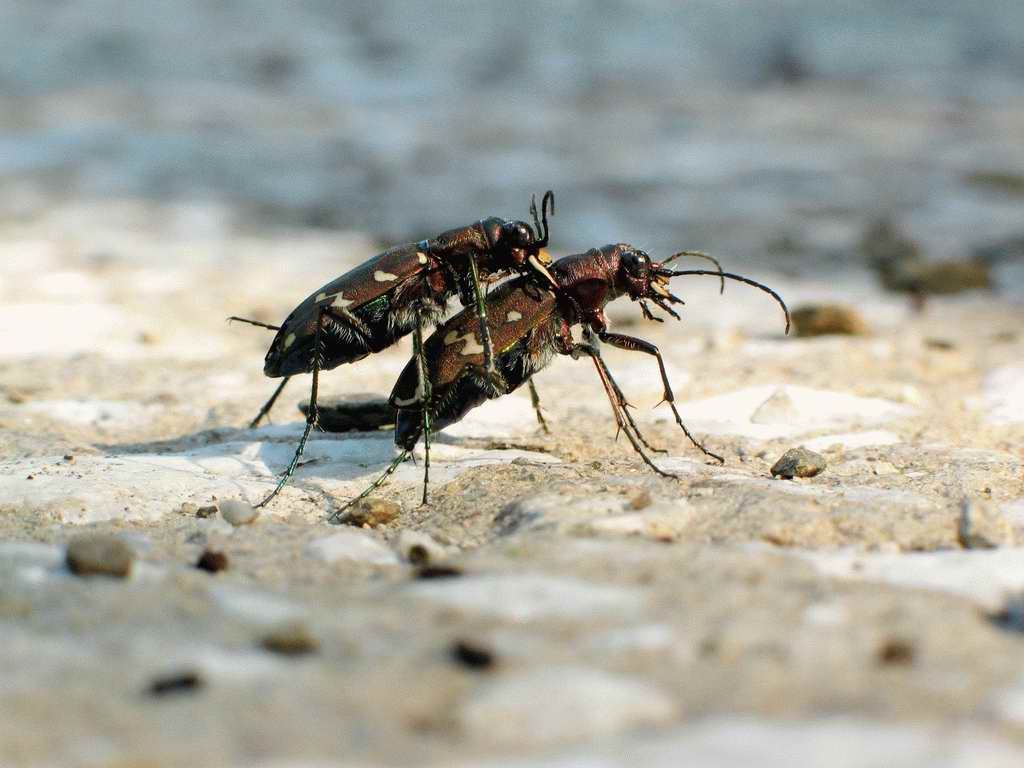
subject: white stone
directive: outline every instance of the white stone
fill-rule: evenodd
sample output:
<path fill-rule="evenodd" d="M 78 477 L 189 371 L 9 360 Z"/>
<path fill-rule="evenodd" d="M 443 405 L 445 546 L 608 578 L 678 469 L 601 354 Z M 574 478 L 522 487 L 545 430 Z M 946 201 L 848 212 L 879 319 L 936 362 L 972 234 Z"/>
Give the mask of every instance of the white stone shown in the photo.
<path fill-rule="evenodd" d="M 869 431 L 837 434 L 818 437 L 801 442 L 801 446 L 816 451 L 822 451 L 837 447 L 845 449 L 854 449 L 864 447 L 891 445 L 901 443 L 901 438 L 893 432 L 882 430 Z"/>
<path fill-rule="evenodd" d="M 826 576 L 857 581 L 880 582 L 911 588 L 927 589 L 960 595 L 971 599 L 991 610 L 1001 607 L 1007 596 L 1024 590 L 1024 548 L 998 548 L 1000 549 L 898 553 L 860 553 L 844 550 L 833 552 L 803 552 L 794 554 L 810 561 Z"/>
<path fill-rule="evenodd" d="M 706 434 L 737 435 L 766 440 L 782 437 L 792 437 L 828 428 L 870 425 L 910 415 L 913 411 L 910 407 L 886 400 L 791 385 L 760 385 L 718 396 L 682 404 L 679 408 L 680 414 L 692 432 Z M 760 409 L 772 400 L 778 401 L 783 395 L 789 399 L 795 411 L 791 417 L 773 423 L 756 423 L 753 419 Z M 657 420 L 667 420 L 671 415 L 659 414 Z"/>
<path fill-rule="evenodd" d="M 259 514 L 259 510 L 247 502 L 236 499 L 226 499 L 218 503 L 219 510 L 224 520 L 234 526 L 238 526 L 250 524 L 258 518 Z"/>
<path fill-rule="evenodd" d="M 980 406 L 984 411 L 986 420 L 991 424 L 1002 425 L 1020 423 L 1024 422 L 1024 365 L 1014 365 L 996 369 L 990 372 L 984 380 L 981 398 L 972 400 L 972 404 Z"/>
<path fill-rule="evenodd" d="M 679 713 L 677 705 L 667 694 L 645 681 L 583 667 L 541 667 L 512 676 L 500 677 L 481 686 L 458 711 L 456 719 L 462 731 L 472 740 L 493 747 L 504 748 L 547 745 L 608 737 L 632 729 L 662 725 L 675 719 Z"/>
<path fill-rule="evenodd" d="M 54 514 L 61 522 L 81 524 L 110 520 L 153 520 L 178 511 L 183 501 L 240 497 L 252 504 L 265 496 L 276 484 L 276 475 L 287 466 L 304 425 L 298 422 L 288 425 L 261 428 L 252 434 L 265 439 L 220 443 L 173 452 L 111 456 L 78 455 L 74 464 L 63 462 L 60 455 L 0 461 L 0 505 L 10 505 L 41 514 Z M 296 473 L 305 482 L 341 499 L 361 492 L 395 456 L 391 435 L 368 438 L 345 438 L 315 431 L 306 446 L 305 459 L 316 460 Z M 511 449 L 464 448 L 458 445 L 437 443 L 432 451 L 431 483 L 437 488 L 473 467 L 527 458 L 540 464 L 558 462 L 557 458 L 542 453 Z M 422 467 L 406 461 L 393 476 L 392 483 L 421 484 Z M 282 494 L 305 497 L 309 494 L 287 485 Z M 271 504 L 263 513 L 275 516 L 279 508 Z M 478 422 L 468 430 L 483 431 Z"/>
<path fill-rule="evenodd" d="M 698 719 L 683 727 L 654 735 L 646 734 L 562 750 L 537 757 L 489 762 L 456 763 L 457 768 L 559 768 L 679 768 L 684 765 L 696 768 L 792 768 L 799 765 L 811 768 L 1014 768 L 1024 764 L 1024 749 L 975 725 L 942 726 L 874 720 L 863 717 L 825 715 L 812 719 L 773 719 L 739 715 L 721 715 Z"/>
<path fill-rule="evenodd" d="M 346 529 L 329 536 L 311 541 L 306 548 L 307 555 L 332 564 L 342 560 L 373 565 L 395 565 L 399 562 L 395 552 L 371 535 L 355 529 Z"/>
<path fill-rule="evenodd" d="M 636 589 L 623 587 L 598 585 L 571 578 L 526 573 L 467 576 L 458 579 L 417 582 L 408 587 L 408 592 L 415 597 L 430 600 L 470 614 L 480 614 L 515 622 L 528 622 L 548 618 L 568 618 L 583 619 L 603 615 L 622 617 L 636 612 L 642 605 L 643 593 Z"/>

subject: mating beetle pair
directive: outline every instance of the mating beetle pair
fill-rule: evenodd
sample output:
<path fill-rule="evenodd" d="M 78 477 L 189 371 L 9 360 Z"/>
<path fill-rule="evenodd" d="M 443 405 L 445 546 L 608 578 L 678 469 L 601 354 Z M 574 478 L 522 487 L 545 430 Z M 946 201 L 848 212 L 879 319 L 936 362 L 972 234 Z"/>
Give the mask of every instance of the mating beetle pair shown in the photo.
<path fill-rule="evenodd" d="M 333 517 L 383 483 L 423 436 L 426 452 L 423 501 L 428 497 L 430 434 L 461 419 L 474 407 L 529 382 L 535 406 L 538 400 L 530 378 L 557 354 L 591 357 L 603 384 L 618 425 L 645 462 L 657 473 L 670 477 L 652 462 L 640 444 L 652 450 L 628 412 L 626 399 L 600 355 L 599 342 L 654 356 L 659 363 L 665 397 L 678 424 L 698 449 L 721 462 L 722 458 L 704 448 L 686 429 L 677 411 L 660 350 L 646 340 L 608 332 L 603 310 L 609 301 L 624 295 L 640 303 L 644 317 L 661 322 L 646 305 L 649 301 L 679 320 L 671 305 L 684 303 L 667 289 L 670 277 L 684 275 L 714 275 L 751 284 L 774 296 L 790 320 L 785 304 L 775 291 L 739 275 L 723 272 L 718 262 L 705 254 L 683 251 L 657 263 L 642 251 L 626 244 L 609 245 L 549 263 L 540 250 L 548 244 L 547 211 L 554 209 L 550 190 L 543 198 L 540 217 L 531 203 L 536 233 L 525 223 L 488 219 L 428 241 L 392 249 L 340 277 L 300 304 L 278 330 L 266 359 L 265 374 L 286 377 L 254 422 L 267 412 L 292 374 L 311 371 L 313 378 L 307 424 L 292 461 L 275 488 L 259 505 L 268 503 L 292 476 L 317 416 L 318 373 L 385 348 L 412 330 L 415 353 L 396 383 L 390 402 L 398 411 L 394 442 L 402 449 L 388 468 L 368 489 L 340 509 Z M 466 308 L 424 341 L 424 325 L 440 321 L 448 298 L 457 293 Z M 673 270 L 667 265 L 684 254 L 709 259 L 719 270 Z M 485 297 L 480 281 L 515 272 L 520 274 Z M 570 331 L 574 324 L 584 325 L 584 343 L 575 343 Z"/>
<path fill-rule="evenodd" d="M 494 363 L 482 283 L 514 272 L 522 274 L 539 285 L 558 288 L 546 265 L 549 260 L 543 250 L 549 242 L 548 213 L 554 214 L 554 196 L 550 190 L 543 196 L 539 217 L 534 200 L 529 208 L 535 225 L 492 217 L 449 231 L 434 238 L 389 249 L 323 286 L 294 309 L 280 327 L 236 317 L 230 318 L 278 331 L 265 357 L 265 375 L 285 378 L 251 423 L 252 428 L 268 413 L 293 374 L 312 373 L 311 394 L 306 426 L 292 460 L 273 491 L 256 506 L 263 506 L 276 496 L 293 475 L 312 429 L 318 423 L 317 404 L 319 373 L 356 361 L 390 346 L 413 330 L 416 349 L 421 350 L 424 325 L 438 323 L 446 313 L 448 300 L 457 294 L 463 306 L 473 306 L 483 347 L 479 373 L 496 397 L 508 389 Z"/>

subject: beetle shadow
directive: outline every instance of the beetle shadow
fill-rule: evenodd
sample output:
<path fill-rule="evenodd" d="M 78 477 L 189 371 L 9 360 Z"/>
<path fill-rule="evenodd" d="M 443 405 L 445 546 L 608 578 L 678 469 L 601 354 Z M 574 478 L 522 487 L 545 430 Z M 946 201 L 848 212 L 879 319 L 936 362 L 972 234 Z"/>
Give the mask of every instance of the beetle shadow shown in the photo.
<path fill-rule="evenodd" d="M 288 424 L 264 426 L 256 429 L 241 427 L 223 427 L 201 430 L 171 438 L 144 442 L 95 444 L 109 457 L 157 465 L 169 471 L 195 474 L 197 480 L 216 480 L 233 486 L 243 497 L 252 496 L 254 487 L 265 486 L 268 492 L 292 460 L 304 428 L 302 421 Z M 397 454 L 391 430 L 337 433 L 317 431 L 311 433 L 292 482 L 300 486 L 304 480 L 328 480 L 333 483 L 364 479 L 386 468 Z M 459 446 L 463 439 L 438 433 L 431 439 L 436 443 Z"/>

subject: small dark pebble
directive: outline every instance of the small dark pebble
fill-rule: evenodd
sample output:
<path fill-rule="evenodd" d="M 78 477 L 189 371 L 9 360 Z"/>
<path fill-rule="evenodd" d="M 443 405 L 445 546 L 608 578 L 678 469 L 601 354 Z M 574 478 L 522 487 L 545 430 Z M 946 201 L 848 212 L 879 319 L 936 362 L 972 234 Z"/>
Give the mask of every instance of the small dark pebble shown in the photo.
<path fill-rule="evenodd" d="M 78 576 L 104 575 L 123 578 L 130 574 L 135 553 L 128 544 L 116 537 L 103 534 L 85 534 L 77 536 L 71 540 L 67 548 L 66 561 L 69 569 Z"/>
<path fill-rule="evenodd" d="M 218 511 L 217 505 L 206 505 L 198 508 L 195 513 L 196 517 L 205 519 L 216 515 Z"/>
<path fill-rule="evenodd" d="M 475 670 L 486 670 L 492 668 L 496 662 L 495 654 L 491 650 L 470 641 L 458 640 L 451 645 L 450 654 L 453 661 L 467 668 Z"/>
<path fill-rule="evenodd" d="M 773 465 L 770 470 L 772 476 L 788 479 L 795 477 L 814 477 L 826 469 L 827 463 L 824 457 L 817 453 L 804 448 L 788 449 Z"/>
<path fill-rule="evenodd" d="M 907 666 L 913 663 L 916 653 L 914 645 L 908 640 L 896 638 L 892 638 L 885 641 L 878 650 L 877 657 L 878 663 L 882 665 L 903 666 Z"/>
<path fill-rule="evenodd" d="M 212 573 L 220 572 L 228 568 L 229 561 L 227 555 L 222 552 L 207 549 L 203 551 L 195 565 L 196 568 Z"/>
<path fill-rule="evenodd" d="M 298 656 L 313 653 L 319 650 L 320 644 L 318 639 L 312 635 L 305 625 L 300 623 L 287 623 L 272 630 L 262 637 L 261 644 L 264 649 L 278 654 L 290 656 Z"/>
<path fill-rule="evenodd" d="M 373 394 L 355 394 L 334 398 L 322 398 L 318 400 L 319 427 L 328 432 L 373 431 L 393 425 L 396 420 L 396 412 L 390 405 L 387 398 L 383 398 Z M 309 402 L 299 404 L 300 411 L 304 414 L 308 414 Z"/>
<path fill-rule="evenodd" d="M 423 580 L 453 578 L 459 577 L 463 575 L 463 571 L 459 568 L 454 566 L 440 565 L 425 565 L 417 569 L 414 575 L 415 579 Z"/>
<path fill-rule="evenodd" d="M 174 673 L 154 679 L 147 688 L 147 693 L 154 697 L 193 692 L 202 688 L 205 684 L 199 674 L 193 671 L 185 671 L 178 673 Z"/>

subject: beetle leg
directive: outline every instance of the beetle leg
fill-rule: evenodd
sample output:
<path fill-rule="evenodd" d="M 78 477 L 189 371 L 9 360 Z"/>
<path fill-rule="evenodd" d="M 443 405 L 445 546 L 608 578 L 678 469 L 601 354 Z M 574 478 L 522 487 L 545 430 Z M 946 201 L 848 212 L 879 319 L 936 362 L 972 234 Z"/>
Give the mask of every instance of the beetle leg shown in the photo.
<path fill-rule="evenodd" d="M 650 450 L 659 453 L 668 454 L 667 450 L 655 447 L 647 440 L 635 422 L 629 410 L 633 406 L 627 400 L 623 392 L 612 375 L 601 354 L 599 344 L 592 331 L 588 327 L 584 332 L 584 337 L 593 349 L 595 362 L 601 366 L 611 385 L 621 408 L 622 412 L 635 434 L 642 444 Z"/>
<path fill-rule="evenodd" d="M 268 400 L 262 407 L 254 419 L 249 423 L 249 429 L 256 429 L 263 417 L 268 416 L 270 411 L 281 394 L 291 377 L 287 376 L 282 381 Z"/>
<path fill-rule="evenodd" d="M 683 422 L 675 404 L 675 398 L 667 374 L 663 358 L 657 346 L 644 340 L 621 334 L 603 332 L 598 334 L 601 340 L 623 350 L 632 351 L 637 351 L 654 356 L 657 359 L 664 389 L 663 396 L 663 402 L 668 402 L 677 423 L 691 442 L 695 446 L 706 455 L 724 464 L 724 458 L 710 451 L 691 434 Z"/>
<path fill-rule="evenodd" d="M 468 259 L 470 270 L 470 277 L 475 298 L 477 315 L 480 331 L 480 342 L 483 347 L 484 360 L 481 374 L 492 390 L 491 396 L 496 397 L 506 394 L 509 390 L 508 384 L 495 366 L 492 342 L 488 325 L 485 298 L 479 277 L 478 267 L 474 256 L 469 254 Z"/>
<path fill-rule="evenodd" d="M 539 396 L 534 382 L 532 376 L 528 381 L 530 396 L 537 420 L 541 428 L 545 434 L 550 434 L 550 430 L 542 411 Z"/>
<path fill-rule="evenodd" d="M 352 328 L 360 333 L 368 340 L 373 337 L 373 332 L 363 321 L 346 309 L 341 307 L 331 307 L 321 311 L 326 313 L 330 317 L 336 319 L 340 319 L 349 324 Z"/>
<path fill-rule="evenodd" d="M 675 479 L 679 479 L 677 475 L 667 472 L 657 467 L 645 452 L 631 430 L 628 415 L 623 415 L 625 409 L 615 394 L 617 388 L 600 358 L 600 354 L 595 346 L 588 344 L 575 344 L 576 357 L 582 353 L 591 357 L 603 385 L 614 415 L 618 427 L 621 432 L 625 433 L 633 448 L 653 471 L 662 476 Z"/>
<path fill-rule="evenodd" d="M 323 308 L 318 312 L 314 338 L 312 366 L 312 379 L 309 409 L 307 413 L 306 425 L 290 464 L 279 480 L 274 490 L 255 506 L 262 507 L 269 503 L 282 490 L 294 473 L 305 448 L 306 443 L 313 428 L 318 425 L 319 417 L 317 403 L 319 376 L 322 360 L 322 330 Z"/>
<path fill-rule="evenodd" d="M 417 392 L 417 398 L 420 402 L 425 454 L 422 505 L 428 504 L 429 471 L 430 467 L 430 450 L 432 393 L 423 342 L 423 326 L 424 322 L 422 305 L 417 304 L 416 311 L 416 323 L 413 333 L 413 343 L 418 375 Z"/>

